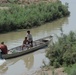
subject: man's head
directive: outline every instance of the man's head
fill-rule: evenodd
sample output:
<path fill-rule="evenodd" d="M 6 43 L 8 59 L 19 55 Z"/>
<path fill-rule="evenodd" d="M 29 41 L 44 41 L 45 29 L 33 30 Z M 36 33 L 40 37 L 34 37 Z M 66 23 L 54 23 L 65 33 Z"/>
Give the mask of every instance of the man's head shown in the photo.
<path fill-rule="evenodd" d="M 30 34 L 30 31 L 28 29 L 27 33 Z"/>
<path fill-rule="evenodd" d="M 4 44 L 4 42 L 1 42 L 1 44 Z"/>

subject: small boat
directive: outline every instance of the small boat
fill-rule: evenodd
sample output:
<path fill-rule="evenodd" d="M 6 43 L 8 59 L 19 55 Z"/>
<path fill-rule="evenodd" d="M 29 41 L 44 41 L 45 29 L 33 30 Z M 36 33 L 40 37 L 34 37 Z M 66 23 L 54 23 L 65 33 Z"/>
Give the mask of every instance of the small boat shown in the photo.
<path fill-rule="evenodd" d="M 7 59 L 16 57 L 29 53 L 37 50 L 45 47 L 48 46 L 49 42 L 52 40 L 52 36 L 47 36 L 49 37 L 45 37 L 34 41 L 33 43 L 33 47 L 29 47 L 29 48 L 24 47 L 22 51 L 22 45 L 11 49 L 8 51 L 8 54 L 4 54 L 2 55 L 3 59 Z"/>

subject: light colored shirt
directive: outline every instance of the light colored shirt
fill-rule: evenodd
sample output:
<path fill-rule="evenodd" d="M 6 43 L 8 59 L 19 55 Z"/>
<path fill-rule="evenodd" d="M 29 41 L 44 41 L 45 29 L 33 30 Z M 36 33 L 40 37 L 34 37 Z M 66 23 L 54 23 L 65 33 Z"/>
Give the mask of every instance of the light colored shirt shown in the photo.
<path fill-rule="evenodd" d="M 31 34 L 27 34 L 27 38 L 29 41 L 33 41 L 32 35 Z"/>

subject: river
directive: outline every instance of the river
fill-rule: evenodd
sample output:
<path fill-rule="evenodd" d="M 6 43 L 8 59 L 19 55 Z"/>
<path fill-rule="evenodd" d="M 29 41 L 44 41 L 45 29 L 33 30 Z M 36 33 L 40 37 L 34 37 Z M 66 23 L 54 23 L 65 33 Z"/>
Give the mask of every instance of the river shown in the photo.
<path fill-rule="evenodd" d="M 47 49 L 47 48 L 45 49 L 41 49 L 35 52 L 25 55 L 15 58 L 6 60 L 6 62 L 2 65 L 0 67 L 0 75 L 36 75 L 36 73 L 40 68 L 43 64 L 43 60 L 47 60 L 47 58 L 45 56 L 45 52 Z M 45 24 L 36 28 L 34 28 L 30 29 L 31 33 L 32 33 L 33 37 L 34 40 L 47 36 L 51 35 L 55 36 L 55 34 L 60 35 L 60 28 L 62 27 L 64 33 L 68 34 L 71 30 L 75 32 L 76 30 L 75 20 L 76 10 L 74 9 L 76 6 L 75 4 L 76 2 L 75 0 L 61 0 L 64 4 L 65 2 L 69 3 L 69 11 L 71 12 L 69 17 L 62 18 L 58 20 L 54 21 L 50 23 Z M 8 49 L 21 45 L 23 40 L 26 35 L 26 31 L 28 30 L 19 30 L 15 32 L 4 33 L 6 34 L 0 34 L 0 42 L 3 41 L 5 42 L 6 45 L 7 43 Z"/>

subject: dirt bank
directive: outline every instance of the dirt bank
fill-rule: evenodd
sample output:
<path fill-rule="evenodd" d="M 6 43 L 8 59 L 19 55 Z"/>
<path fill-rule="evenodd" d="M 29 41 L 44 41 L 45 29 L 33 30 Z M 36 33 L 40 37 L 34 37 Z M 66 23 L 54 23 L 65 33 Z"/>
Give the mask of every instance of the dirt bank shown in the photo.
<path fill-rule="evenodd" d="M 48 69 L 41 69 L 41 70 L 34 73 L 33 75 L 66 75 L 68 74 L 64 72 L 64 68 L 58 68 L 53 70 L 52 68 Z"/>

